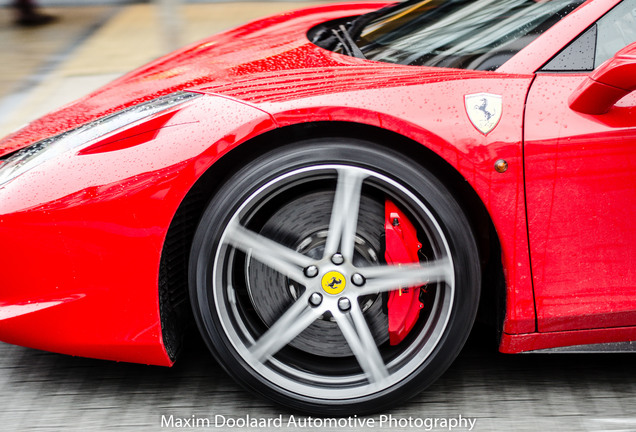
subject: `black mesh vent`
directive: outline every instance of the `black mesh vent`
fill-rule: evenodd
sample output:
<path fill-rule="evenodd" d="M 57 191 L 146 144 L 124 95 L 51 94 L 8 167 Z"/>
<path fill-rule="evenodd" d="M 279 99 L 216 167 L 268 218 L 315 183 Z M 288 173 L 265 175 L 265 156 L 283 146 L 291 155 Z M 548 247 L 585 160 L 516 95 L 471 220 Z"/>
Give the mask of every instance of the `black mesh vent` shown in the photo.
<path fill-rule="evenodd" d="M 171 359 L 175 359 L 181 347 L 186 330 L 190 327 L 193 321 L 189 298 L 188 281 L 188 265 L 191 243 L 202 209 L 203 203 L 202 194 L 195 193 L 188 196 L 178 210 L 167 234 L 162 253 L 159 275 L 159 290 L 160 312 L 163 340 L 167 352 Z"/>

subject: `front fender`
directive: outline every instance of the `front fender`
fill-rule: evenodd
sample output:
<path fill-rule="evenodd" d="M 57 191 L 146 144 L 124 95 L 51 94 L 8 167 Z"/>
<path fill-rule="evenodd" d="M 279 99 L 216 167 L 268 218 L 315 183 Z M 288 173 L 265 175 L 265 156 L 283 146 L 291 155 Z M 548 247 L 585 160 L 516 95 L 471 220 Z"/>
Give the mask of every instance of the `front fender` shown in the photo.
<path fill-rule="evenodd" d="M 0 339 L 10 343 L 67 354 L 113 360 L 162 365 L 173 364 L 163 345 L 159 310 L 158 277 L 162 246 L 170 223 L 181 202 L 198 178 L 223 155 L 242 142 L 276 126 L 270 116 L 260 110 L 223 97 L 206 96 L 186 105 L 158 127 L 152 120 L 125 129 L 49 160 L 0 188 L 0 318 Z"/>
<path fill-rule="evenodd" d="M 269 99 L 254 104 L 270 114 L 281 127 L 307 122 L 338 121 L 368 124 L 397 133 L 420 143 L 441 157 L 463 176 L 481 199 L 491 218 L 502 246 L 502 261 L 507 287 L 507 306 L 503 331 L 512 334 L 535 332 L 535 311 L 530 266 L 524 193 L 522 137 L 525 96 L 532 81 L 531 76 L 482 73 L 478 75 L 458 75 L 457 79 L 451 81 L 430 79 L 423 85 L 413 85 L 411 81 L 407 86 L 356 90 L 331 94 L 324 92 L 315 96 L 306 91 L 301 98 L 281 101 Z M 495 129 L 486 135 L 478 131 L 471 123 L 466 112 L 464 96 L 483 92 L 501 95 L 503 102 L 502 117 Z M 495 172 L 494 165 L 500 158 L 508 162 L 508 170 L 504 173 Z"/>

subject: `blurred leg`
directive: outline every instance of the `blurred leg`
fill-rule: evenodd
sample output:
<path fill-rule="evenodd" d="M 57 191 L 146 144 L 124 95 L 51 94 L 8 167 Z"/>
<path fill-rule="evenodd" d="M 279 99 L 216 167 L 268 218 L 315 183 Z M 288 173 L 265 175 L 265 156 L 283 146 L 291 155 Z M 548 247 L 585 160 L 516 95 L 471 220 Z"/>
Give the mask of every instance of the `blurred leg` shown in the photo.
<path fill-rule="evenodd" d="M 56 17 L 39 12 L 36 5 L 33 0 L 15 0 L 14 7 L 17 12 L 15 22 L 15 24 L 22 26 L 36 26 L 48 24 L 56 20 Z"/>

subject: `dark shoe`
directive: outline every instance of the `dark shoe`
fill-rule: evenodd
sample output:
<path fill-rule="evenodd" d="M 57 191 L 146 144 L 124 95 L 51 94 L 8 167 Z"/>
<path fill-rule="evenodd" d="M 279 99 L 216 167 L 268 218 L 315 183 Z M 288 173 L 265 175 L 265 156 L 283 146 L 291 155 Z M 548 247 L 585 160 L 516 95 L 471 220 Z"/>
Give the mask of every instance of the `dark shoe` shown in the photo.
<path fill-rule="evenodd" d="M 15 22 L 17 25 L 26 27 L 37 26 L 45 25 L 53 22 L 57 20 L 57 17 L 55 16 L 39 13 L 40 12 L 31 11 L 19 15 Z"/>

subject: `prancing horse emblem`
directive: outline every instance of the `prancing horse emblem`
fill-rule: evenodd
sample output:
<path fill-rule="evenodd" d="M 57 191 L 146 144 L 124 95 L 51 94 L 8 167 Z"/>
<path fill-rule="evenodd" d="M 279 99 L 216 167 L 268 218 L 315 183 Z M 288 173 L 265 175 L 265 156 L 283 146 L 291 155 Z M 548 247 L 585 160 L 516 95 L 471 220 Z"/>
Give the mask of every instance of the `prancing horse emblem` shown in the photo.
<path fill-rule="evenodd" d="M 485 93 L 478 93 L 465 96 L 465 106 L 468 117 L 475 128 L 485 135 L 486 135 L 496 127 L 502 115 L 502 96 Z"/>
<path fill-rule="evenodd" d="M 340 293 L 345 289 L 346 285 L 346 279 L 343 274 L 337 271 L 329 271 L 322 277 L 321 284 L 324 291 L 329 294 L 336 295 Z"/>
<path fill-rule="evenodd" d="M 342 280 L 340 279 L 335 278 L 337 277 L 332 277 L 332 278 L 331 282 L 327 284 L 331 289 L 334 289 L 334 287 L 341 284 L 342 282 Z"/>

